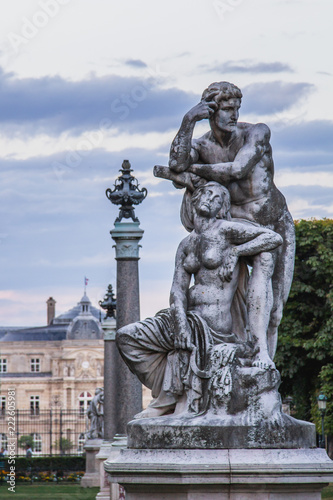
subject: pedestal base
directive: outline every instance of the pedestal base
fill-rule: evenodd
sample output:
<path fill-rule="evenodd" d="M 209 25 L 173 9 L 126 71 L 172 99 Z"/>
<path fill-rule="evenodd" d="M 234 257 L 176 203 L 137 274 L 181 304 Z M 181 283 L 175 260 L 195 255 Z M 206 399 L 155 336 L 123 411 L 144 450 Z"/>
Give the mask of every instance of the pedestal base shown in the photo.
<path fill-rule="evenodd" d="M 111 442 L 104 441 L 101 446 L 96 458 L 99 462 L 99 468 L 100 490 L 96 496 L 96 500 L 110 500 L 110 483 L 107 477 L 107 475 L 104 469 L 104 460 L 111 456 Z"/>
<path fill-rule="evenodd" d="M 86 472 L 82 479 L 80 483 L 82 487 L 96 487 L 100 486 L 99 462 L 96 458 L 96 454 L 97 455 L 103 442 L 103 439 L 91 439 L 93 440 L 88 440 L 84 446 L 86 453 Z"/>
<path fill-rule="evenodd" d="M 151 418 L 145 418 L 131 421 L 128 425 L 128 447 L 139 449 L 220 449 L 247 448 L 260 449 L 265 448 L 269 449 L 312 448 L 316 447 L 316 436 L 315 425 L 308 422 L 297 420 L 281 412 L 277 414 L 275 420 L 267 420 L 256 422 L 244 422 L 237 416 L 214 415 L 211 411 L 204 415 L 192 417 L 180 415 L 174 415 Z"/>
<path fill-rule="evenodd" d="M 249 449 L 189 450 L 152 450 L 124 449 L 116 460 L 108 459 L 104 464 L 111 481 L 124 485 L 127 500 L 320 500 L 321 491 L 328 483 L 333 481 L 333 463 L 323 449 Z"/>

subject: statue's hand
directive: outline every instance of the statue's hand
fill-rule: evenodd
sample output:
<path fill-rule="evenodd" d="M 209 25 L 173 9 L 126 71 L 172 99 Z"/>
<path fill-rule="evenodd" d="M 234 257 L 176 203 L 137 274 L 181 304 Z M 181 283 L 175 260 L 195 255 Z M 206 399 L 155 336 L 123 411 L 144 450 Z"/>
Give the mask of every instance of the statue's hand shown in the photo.
<path fill-rule="evenodd" d="M 190 352 L 193 348 L 193 346 L 191 338 L 191 333 L 189 329 L 181 329 L 183 330 L 179 332 L 175 332 L 174 337 L 174 345 L 176 349 L 186 350 L 190 350 Z"/>
<path fill-rule="evenodd" d="M 259 351 L 259 349 L 254 343 L 250 341 L 245 341 L 247 342 L 239 343 L 236 352 L 239 357 L 244 358 L 250 359 L 254 357 Z"/>
<path fill-rule="evenodd" d="M 224 261 L 220 269 L 219 274 L 220 277 L 222 281 L 225 281 L 230 282 L 232 278 L 232 274 L 235 268 L 238 261 L 238 256 L 236 248 L 231 249 L 225 253 L 224 257 Z"/>
<path fill-rule="evenodd" d="M 220 92 L 216 91 L 216 92 L 210 94 L 207 98 L 201 101 L 188 112 L 186 116 L 191 121 L 200 121 L 204 119 L 208 119 L 214 114 L 218 107 L 218 105 L 213 98 Z"/>

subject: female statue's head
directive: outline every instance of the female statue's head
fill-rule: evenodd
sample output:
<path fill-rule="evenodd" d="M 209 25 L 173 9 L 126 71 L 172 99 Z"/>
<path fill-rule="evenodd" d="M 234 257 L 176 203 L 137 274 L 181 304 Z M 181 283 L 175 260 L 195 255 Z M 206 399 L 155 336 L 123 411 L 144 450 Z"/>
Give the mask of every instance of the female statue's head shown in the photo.
<path fill-rule="evenodd" d="M 208 217 L 215 217 L 219 219 L 230 219 L 230 198 L 229 191 L 225 187 L 218 183 L 213 181 L 210 181 L 195 190 L 192 195 L 192 203 L 196 212 Z"/>
<path fill-rule="evenodd" d="M 230 198 L 229 191 L 219 183 L 211 181 L 197 188 L 193 193 L 191 199 L 192 211 L 191 218 L 193 222 L 193 210 L 199 215 L 204 217 L 211 218 L 215 217 L 218 219 L 226 219 L 230 220 Z"/>

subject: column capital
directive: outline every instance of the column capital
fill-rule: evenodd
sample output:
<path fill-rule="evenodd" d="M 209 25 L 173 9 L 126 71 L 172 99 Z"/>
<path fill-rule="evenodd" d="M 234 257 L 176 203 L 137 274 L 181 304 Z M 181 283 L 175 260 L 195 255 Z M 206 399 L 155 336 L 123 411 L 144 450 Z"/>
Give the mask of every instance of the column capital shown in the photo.
<path fill-rule="evenodd" d="M 107 341 L 111 340 L 115 341 L 116 329 L 116 319 L 114 318 L 108 318 L 102 322 L 101 326 L 104 333 L 104 340 Z"/>
<path fill-rule="evenodd" d="M 114 227 L 110 232 L 112 239 L 117 243 L 114 246 L 116 250 L 116 260 L 139 260 L 139 248 L 142 246 L 138 244 L 142 238 L 144 231 L 139 226 L 139 222 L 115 222 Z"/>

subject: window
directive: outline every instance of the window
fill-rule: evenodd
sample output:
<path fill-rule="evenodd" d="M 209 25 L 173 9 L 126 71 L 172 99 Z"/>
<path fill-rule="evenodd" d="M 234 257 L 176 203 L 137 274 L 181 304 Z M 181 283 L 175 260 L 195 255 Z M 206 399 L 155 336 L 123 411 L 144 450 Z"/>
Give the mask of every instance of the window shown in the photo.
<path fill-rule="evenodd" d="M 81 393 L 79 397 L 79 401 L 80 417 L 81 417 L 85 416 L 87 408 L 88 408 L 89 404 L 92 399 L 92 395 L 89 392 L 85 391 Z"/>
<path fill-rule="evenodd" d="M 33 449 L 32 447 L 33 454 L 41 454 L 42 450 L 42 438 L 40 434 L 34 433 L 33 435 L 32 433 L 33 443 Z"/>
<path fill-rule="evenodd" d="M 1 396 L 0 399 L 0 417 L 3 416 L 5 416 L 6 412 L 6 396 Z"/>
<path fill-rule="evenodd" d="M 40 405 L 40 400 L 39 396 L 30 396 L 30 414 L 33 415 L 39 415 Z"/>
<path fill-rule="evenodd" d="M 33 358 L 31 359 L 30 370 L 32 372 L 40 372 L 40 359 L 38 358 Z"/>
<path fill-rule="evenodd" d="M 84 447 L 85 441 L 85 435 L 84 433 L 80 433 L 78 437 L 78 448 L 77 450 L 78 454 L 83 454 L 84 450 L 83 445 Z"/>
<path fill-rule="evenodd" d="M 2 433 L 0 435 L 0 448 L 3 448 L 4 450 L 8 450 L 8 439 L 6 434 Z"/>
<path fill-rule="evenodd" d="M 4 373 L 7 372 L 7 359 L 1 358 L 0 359 L 0 373 Z"/>

